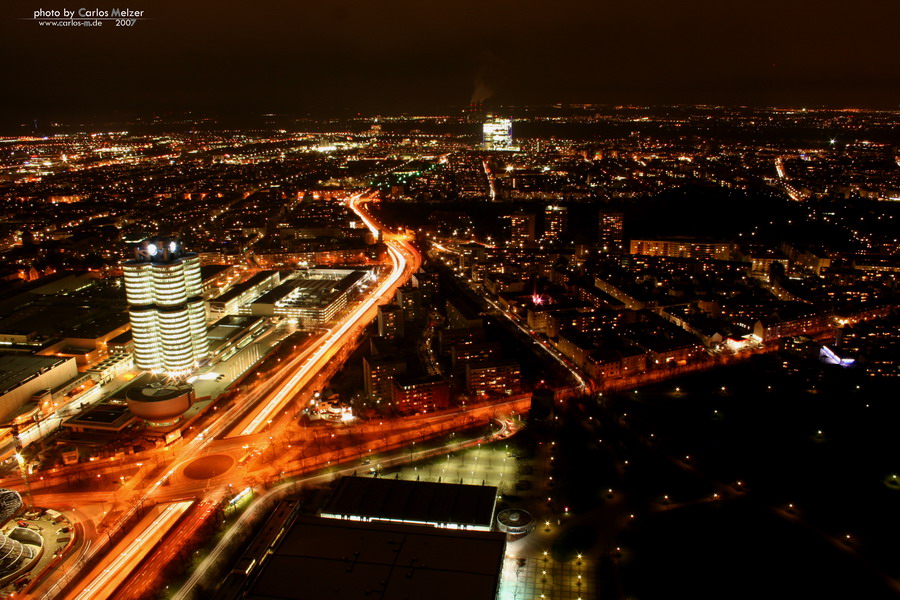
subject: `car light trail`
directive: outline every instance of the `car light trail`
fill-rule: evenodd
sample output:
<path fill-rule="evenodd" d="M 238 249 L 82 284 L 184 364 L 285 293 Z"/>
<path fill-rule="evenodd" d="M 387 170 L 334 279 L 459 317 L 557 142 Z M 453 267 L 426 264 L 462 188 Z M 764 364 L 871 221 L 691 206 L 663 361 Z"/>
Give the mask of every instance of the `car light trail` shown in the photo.
<path fill-rule="evenodd" d="M 156 538 L 166 532 L 178 518 L 194 504 L 194 500 L 171 503 L 148 525 L 146 529 L 131 542 L 124 551 L 113 559 L 73 600 L 88 600 L 108 597 L 107 588 L 114 583 L 114 578 L 121 578 L 129 573 L 131 569 L 127 567 L 128 563 L 139 561 L 152 547 Z"/>

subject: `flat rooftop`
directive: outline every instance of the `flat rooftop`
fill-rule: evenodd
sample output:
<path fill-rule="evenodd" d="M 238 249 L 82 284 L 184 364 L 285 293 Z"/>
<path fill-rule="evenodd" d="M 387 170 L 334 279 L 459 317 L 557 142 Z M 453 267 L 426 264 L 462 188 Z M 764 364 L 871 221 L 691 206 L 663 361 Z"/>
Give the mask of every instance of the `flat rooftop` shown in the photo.
<path fill-rule="evenodd" d="M 44 284 L 31 290 L 33 294 L 46 295 L 65 294 L 75 292 L 86 288 L 95 285 L 100 276 L 87 272 L 66 272 L 62 277 L 50 279 Z M 45 281 L 43 279 L 37 281 Z"/>
<path fill-rule="evenodd" d="M 34 356 L 17 354 L 0 354 L 0 394 L 4 394 L 18 387 L 27 381 L 71 359 L 67 357 L 63 358 L 57 357 Z"/>
<path fill-rule="evenodd" d="M 31 305 L 0 321 L 0 332 L 36 332 L 47 337 L 68 338 L 95 339 L 107 334 L 129 323 L 129 318 L 125 308 L 119 309 L 66 305 L 61 302 L 49 305 Z"/>
<path fill-rule="evenodd" d="M 72 427 L 76 426 L 85 427 L 99 427 L 105 429 L 119 430 L 127 425 L 134 417 L 128 409 L 127 405 L 121 404 L 102 403 L 92 407 L 77 415 L 65 421 L 64 425 Z"/>
<path fill-rule="evenodd" d="M 504 534 L 497 532 L 473 532 L 379 522 L 366 523 L 309 517 L 300 517 L 285 534 L 274 552 L 263 564 L 257 577 L 243 597 L 250 600 L 406 600 L 420 598 L 431 600 L 495 600 L 505 549 Z"/>
<path fill-rule="evenodd" d="M 340 279 L 326 278 L 306 278 L 293 280 L 279 286 L 268 292 L 256 300 L 253 304 L 274 304 L 279 302 L 288 306 L 299 307 L 306 306 L 310 307 L 321 306 L 328 306 L 336 298 L 361 280 L 368 273 L 361 271 L 354 271 Z"/>
<path fill-rule="evenodd" d="M 301 280 L 293 279 L 284 282 L 262 295 L 254 301 L 254 304 L 274 304 L 291 293 L 300 284 Z"/>
<path fill-rule="evenodd" d="M 250 316 L 238 316 L 230 315 L 214 323 L 208 331 L 208 339 L 212 342 L 226 342 L 238 335 L 251 328 L 259 322 L 264 320 L 264 317 Z"/>
<path fill-rule="evenodd" d="M 205 281 L 216 276 L 226 270 L 232 268 L 232 265 L 222 265 L 216 264 L 214 265 L 204 265 L 200 267 L 201 277 L 202 280 Z"/>
<path fill-rule="evenodd" d="M 438 524 L 461 527 L 491 529 L 498 489 L 492 486 L 483 486 L 361 477 L 345 477 L 340 480 L 320 513 L 325 516 L 355 517 L 376 520 Z"/>

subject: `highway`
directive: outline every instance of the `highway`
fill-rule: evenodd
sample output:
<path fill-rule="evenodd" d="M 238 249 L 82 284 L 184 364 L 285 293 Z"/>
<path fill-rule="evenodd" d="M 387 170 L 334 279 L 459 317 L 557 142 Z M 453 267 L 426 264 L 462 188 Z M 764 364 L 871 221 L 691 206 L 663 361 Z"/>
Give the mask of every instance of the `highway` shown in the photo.
<path fill-rule="evenodd" d="M 185 545 L 206 520 L 213 516 L 214 502 L 205 502 L 193 505 L 187 514 L 169 533 L 158 548 L 146 559 L 145 563 L 119 586 L 115 594 L 110 597 L 116 600 L 140 600 L 149 596 L 152 589 L 164 576 L 167 565 L 178 557 Z"/>
<path fill-rule="evenodd" d="M 90 577 L 90 583 L 66 596 L 72 600 L 91 600 L 108 597 L 136 565 L 162 537 L 165 533 L 195 502 L 191 500 L 168 504 L 157 514 L 152 514 L 152 520 L 142 527 L 136 528 L 140 533 L 119 545 L 111 560 L 95 568 Z"/>

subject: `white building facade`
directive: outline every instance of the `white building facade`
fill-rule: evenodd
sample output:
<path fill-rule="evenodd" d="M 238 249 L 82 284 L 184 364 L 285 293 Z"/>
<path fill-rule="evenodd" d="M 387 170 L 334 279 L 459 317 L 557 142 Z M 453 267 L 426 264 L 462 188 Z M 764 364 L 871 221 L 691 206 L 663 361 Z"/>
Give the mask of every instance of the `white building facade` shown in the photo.
<path fill-rule="evenodd" d="M 518 150 L 513 144 L 512 129 L 512 122 L 510 119 L 495 117 L 489 115 L 482 125 L 482 145 L 485 150 Z"/>
<path fill-rule="evenodd" d="M 136 258 L 123 264 L 125 283 L 133 340 L 135 364 L 140 369 L 180 377 L 192 371 L 209 353 L 199 256 L 195 253 L 185 252 L 179 240 L 172 238 L 152 238 L 142 241 L 136 250 Z"/>

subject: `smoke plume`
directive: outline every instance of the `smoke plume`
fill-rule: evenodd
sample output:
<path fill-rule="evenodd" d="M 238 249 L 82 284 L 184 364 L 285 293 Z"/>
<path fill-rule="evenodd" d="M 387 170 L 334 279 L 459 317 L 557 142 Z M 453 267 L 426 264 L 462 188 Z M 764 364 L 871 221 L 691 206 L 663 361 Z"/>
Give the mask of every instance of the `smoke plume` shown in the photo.
<path fill-rule="evenodd" d="M 502 57 L 490 51 L 484 51 L 477 58 L 477 63 L 474 75 L 474 87 L 469 104 L 480 104 L 494 95 L 501 86 L 506 77 L 507 63 Z"/>

